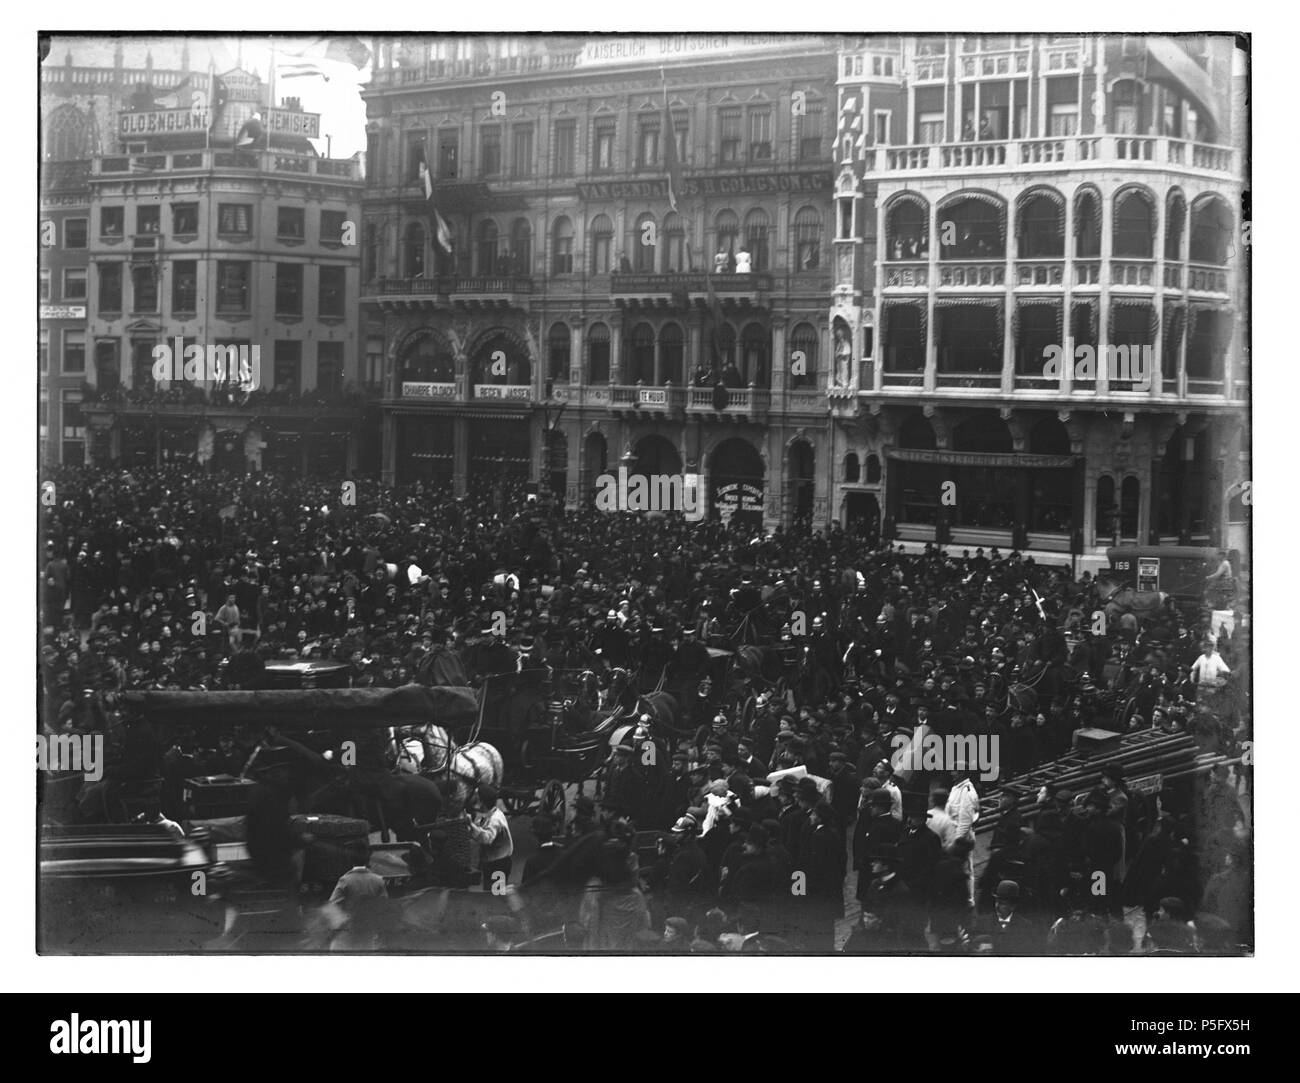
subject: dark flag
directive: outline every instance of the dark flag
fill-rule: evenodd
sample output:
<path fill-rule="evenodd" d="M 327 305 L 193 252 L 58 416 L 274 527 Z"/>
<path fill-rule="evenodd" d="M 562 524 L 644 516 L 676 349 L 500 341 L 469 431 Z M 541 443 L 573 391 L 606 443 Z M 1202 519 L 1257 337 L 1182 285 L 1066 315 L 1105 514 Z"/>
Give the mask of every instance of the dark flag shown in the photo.
<path fill-rule="evenodd" d="M 668 201 L 672 210 L 675 214 L 678 210 L 677 199 L 682 190 L 682 176 L 679 158 L 674 121 L 668 99 L 665 78 L 664 83 L 664 92 L 662 134 L 664 142 L 664 162 L 668 177 Z"/>
<path fill-rule="evenodd" d="M 264 136 L 265 132 L 260 113 L 256 112 L 240 128 L 235 141 L 235 147 L 246 147 L 255 146 Z"/>
<path fill-rule="evenodd" d="M 433 196 L 434 191 L 432 177 L 423 145 L 418 150 L 419 174 L 428 206 L 434 235 L 440 247 L 450 256 L 453 250 L 453 240 L 449 226 L 436 207 Z"/>

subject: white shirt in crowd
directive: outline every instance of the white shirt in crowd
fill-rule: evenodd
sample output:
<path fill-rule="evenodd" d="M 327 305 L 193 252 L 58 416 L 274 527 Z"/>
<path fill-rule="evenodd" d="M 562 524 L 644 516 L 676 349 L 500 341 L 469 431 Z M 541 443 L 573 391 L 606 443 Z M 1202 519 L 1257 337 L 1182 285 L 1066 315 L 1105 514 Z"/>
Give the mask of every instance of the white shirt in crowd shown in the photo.
<path fill-rule="evenodd" d="M 956 837 L 956 826 L 953 820 L 944 809 L 930 808 L 927 813 L 927 826 L 939 839 L 945 852 L 949 852 Z"/>
<path fill-rule="evenodd" d="M 967 778 L 952 787 L 945 811 L 952 821 L 955 829 L 955 838 L 966 836 L 973 837 L 975 823 L 979 816 L 979 795 L 973 783 Z"/>
<path fill-rule="evenodd" d="M 1198 684 L 1205 685 L 1218 686 L 1223 683 L 1223 678 L 1232 671 L 1223 661 L 1220 655 L 1215 651 L 1208 655 L 1202 654 L 1191 667 L 1191 672 Z"/>
<path fill-rule="evenodd" d="M 469 833 L 474 840 L 480 844 L 481 849 L 480 858 L 484 861 L 498 861 L 513 855 L 513 843 L 506 815 L 500 807 L 494 807 L 488 814 L 479 816 L 469 822 Z"/>

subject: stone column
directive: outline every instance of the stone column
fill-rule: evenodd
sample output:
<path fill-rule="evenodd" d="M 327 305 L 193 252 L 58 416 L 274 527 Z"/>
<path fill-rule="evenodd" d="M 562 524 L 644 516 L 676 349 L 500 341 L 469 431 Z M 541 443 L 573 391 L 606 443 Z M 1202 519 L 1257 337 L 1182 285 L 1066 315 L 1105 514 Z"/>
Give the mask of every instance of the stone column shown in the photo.
<path fill-rule="evenodd" d="M 623 324 L 621 317 L 610 321 L 610 384 L 620 384 L 624 383 L 622 360 Z"/>
<path fill-rule="evenodd" d="M 791 359 L 786 348 L 786 323 L 782 320 L 775 320 L 770 328 L 771 344 L 771 372 L 770 387 L 774 398 L 772 409 L 777 408 L 779 397 L 784 395 L 791 382 L 789 378 L 790 373 Z"/>
<path fill-rule="evenodd" d="M 571 388 L 571 399 L 576 398 L 578 390 L 585 382 L 583 368 L 584 323 L 579 320 L 570 325 L 570 364 L 569 381 Z"/>
<path fill-rule="evenodd" d="M 1109 391 L 1109 373 L 1104 362 L 1110 331 L 1110 307 L 1111 261 L 1113 254 L 1112 232 L 1113 226 L 1113 201 L 1109 194 L 1103 193 L 1101 201 L 1101 217 L 1099 299 L 1096 369 L 1096 396 L 1102 396 Z"/>
<path fill-rule="evenodd" d="M 937 380 L 937 343 L 935 321 L 936 310 L 935 301 L 935 290 L 938 280 L 938 257 L 940 237 L 938 226 L 937 202 L 932 200 L 929 210 L 929 228 L 930 240 L 929 285 L 926 301 L 926 348 L 923 386 L 925 391 L 931 392 L 935 391 Z"/>

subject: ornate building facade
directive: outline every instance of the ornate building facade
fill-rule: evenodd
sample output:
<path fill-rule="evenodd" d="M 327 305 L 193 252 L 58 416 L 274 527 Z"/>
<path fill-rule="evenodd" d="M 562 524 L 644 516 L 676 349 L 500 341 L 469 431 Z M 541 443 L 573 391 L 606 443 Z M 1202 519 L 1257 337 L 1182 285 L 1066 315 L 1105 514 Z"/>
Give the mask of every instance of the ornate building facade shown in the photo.
<path fill-rule="evenodd" d="M 497 475 L 525 477 L 574 507 L 589 499 L 598 477 L 626 465 L 633 473 L 693 476 L 711 508 L 776 523 L 829 517 L 831 421 L 824 387 L 832 355 L 826 313 L 829 298 L 835 42 L 804 35 L 724 35 L 710 37 L 419 39 L 375 43 L 377 70 L 365 93 L 369 122 L 361 289 L 366 353 L 385 370 L 383 470 L 389 480 L 427 479 L 457 492 Z M 420 170 L 432 173 L 432 202 L 453 236 L 450 253 L 438 244 Z M 681 173 L 670 194 L 667 140 L 673 139 Z"/>
<path fill-rule="evenodd" d="M 1244 59 L 1230 38 L 1028 36 L 861 39 L 839 50 L 833 334 L 853 346 L 846 381 L 828 390 L 834 417 L 832 516 L 877 517 L 900 539 L 1078 553 L 1095 564 L 1113 543 L 1227 545 L 1244 549 L 1249 508 L 1249 368 Z"/>
<path fill-rule="evenodd" d="M 268 109 L 271 90 L 253 71 L 191 71 L 186 49 L 179 69 L 126 69 L 119 44 L 112 68 L 66 64 L 42 73 L 47 115 L 44 201 L 74 196 L 82 201 L 60 214 L 77 220 L 50 231 L 60 242 L 75 234 L 81 269 L 64 270 L 61 248 L 48 251 L 43 262 L 43 300 L 49 273 L 51 300 L 70 301 L 72 281 L 80 307 L 49 314 L 80 317 L 75 328 L 50 329 L 62 338 L 47 380 L 63 399 L 61 418 L 43 405 L 42 424 L 62 428 L 63 442 L 48 440 L 45 461 L 149 464 L 188 458 L 225 470 L 327 471 L 345 477 L 359 466 L 365 416 L 360 341 L 357 330 L 361 161 L 319 158 L 308 138 L 318 133 L 318 117 L 302 113 L 295 98 Z M 256 350 L 261 372 L 252 394 L 209 378 L 156 379 L 155 348 L 178 345 Z M 255 115 L 265 117 L 260 139 L 234 145 Z"/>

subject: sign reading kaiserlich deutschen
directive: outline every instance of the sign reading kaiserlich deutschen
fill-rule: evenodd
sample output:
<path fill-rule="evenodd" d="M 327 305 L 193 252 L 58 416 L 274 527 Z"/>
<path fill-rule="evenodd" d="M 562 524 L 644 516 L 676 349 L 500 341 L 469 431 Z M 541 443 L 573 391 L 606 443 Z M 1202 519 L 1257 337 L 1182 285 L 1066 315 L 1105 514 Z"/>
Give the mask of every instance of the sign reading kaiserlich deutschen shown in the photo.
<path fill-rule="evenodd" d="M 751 195 L 793 192 L 813 192 L 830 191 L 832 187 L 832 175 L 829 169 L 790 173 L 685 178 L 678 196 L 711 195 Z M 581 183 L 576 186 L 583 200 L 639 198 L 668 198 L 668 181 L 666 177 L 658 179 Z"/>
<path fill-rule="evenodd" d="M 605 37 L 586 41 L 577 66 L 590 67 L 639 61 L 652 64 L 708 54 L 735 54 L 787 49 L 816 42 L 817 36 L 802 34 L 756 33 L 738 34 L 684 34 L 664 36 L 647 35 L 634 37 Z"/>

